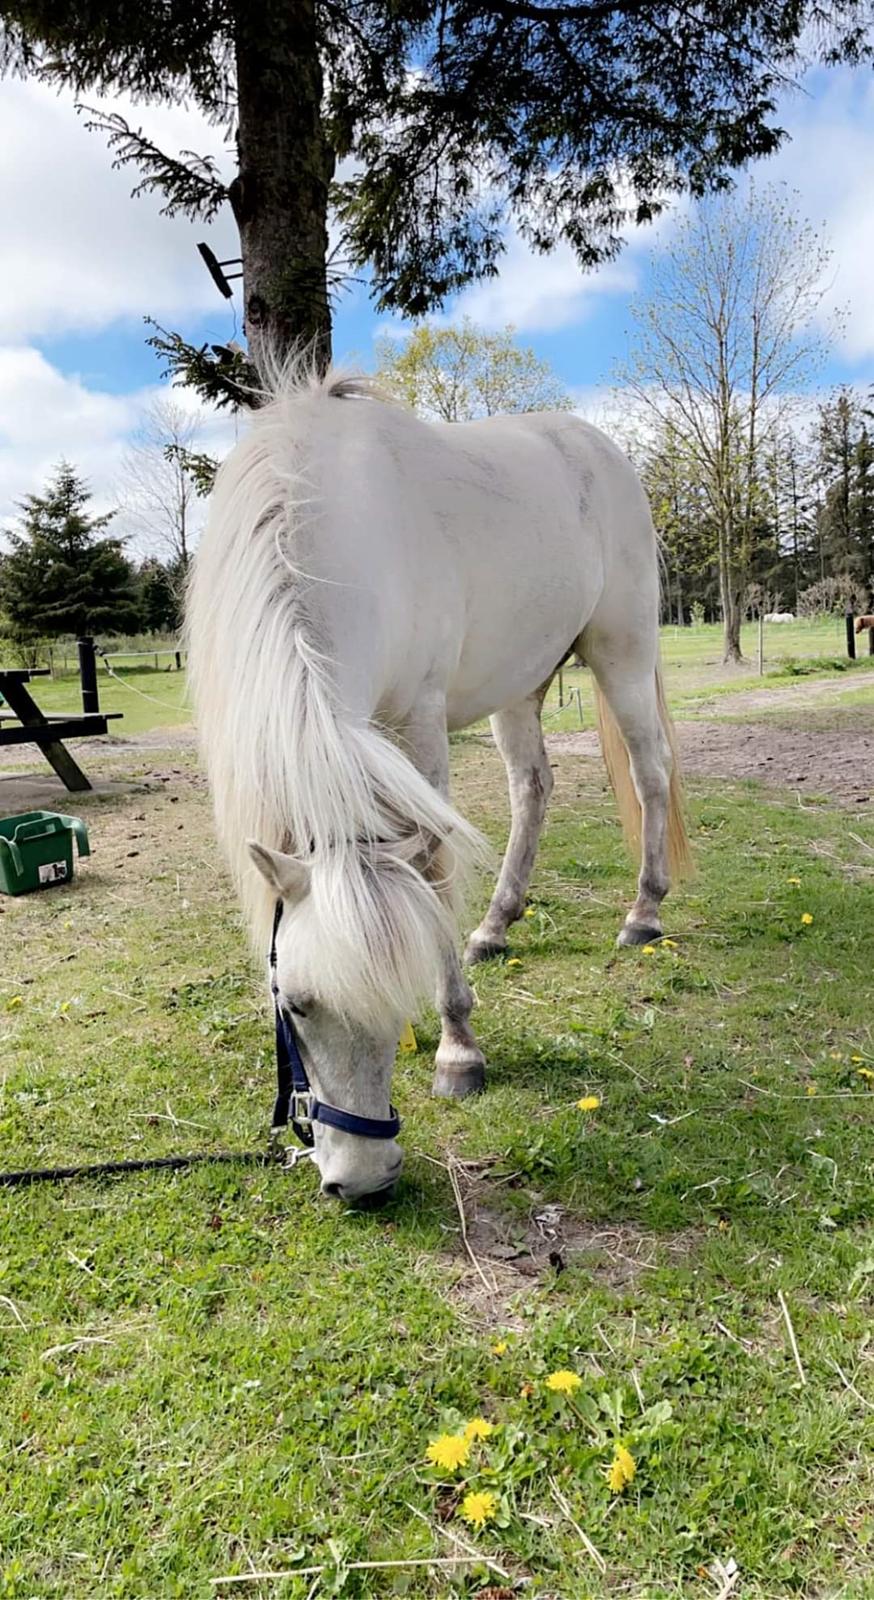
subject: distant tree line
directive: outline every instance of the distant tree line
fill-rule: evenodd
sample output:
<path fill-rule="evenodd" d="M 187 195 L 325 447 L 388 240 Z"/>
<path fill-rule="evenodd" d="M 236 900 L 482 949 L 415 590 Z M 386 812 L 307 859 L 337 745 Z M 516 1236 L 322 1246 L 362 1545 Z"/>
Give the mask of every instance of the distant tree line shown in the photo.
<path fill-rule="evenodd" d="M 8 550 L 0 555 L 0 638 L 23 658 L 39 643 L 65 637 L 108 636 L 137 632 L 175 633 L 180 625 L 188 555 L 173 550 L 166 561 L 152 556 L 137 563 L 126 554 L 123 540 L 109 531 L 115 513 L 96 515 L 89 510 L 90 489 L 71 465 L 62 461 L 41 494 L 28 494 L 20 503 L 19 525 L 7 534 Z"/>
<path fill-rule="evenodd" d="M 739 615 L 786 609 L 801 615 L 870 610 L 874 599 L 874 411 L 863 396 L 843 386 L 817 405 L 812 423 L 787 422 L 773 431 L 752 462 L 748 515 L 743 547 L 738 553 L 737 604 Z M 703 473 L 669 414 L 648 443 L 635 451 L 663 547 L 665 567 L 664 620 L 688 623 L 694 616 L 716 621 L 723 616 L 719 569 L 719 531 Z"/>

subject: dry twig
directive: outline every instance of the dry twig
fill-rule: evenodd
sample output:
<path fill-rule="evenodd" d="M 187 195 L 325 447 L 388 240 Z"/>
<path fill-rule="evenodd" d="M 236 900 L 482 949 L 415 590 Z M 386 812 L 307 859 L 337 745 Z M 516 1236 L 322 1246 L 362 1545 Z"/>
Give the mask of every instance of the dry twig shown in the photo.
<path fill-rule="evenodd" d="M 788 1307 L 783 1294 L 782 1290 L 778 1290 L 778 1299 L 789 1338 L 793 1356 L 800 1380 L 803 1386 L 807 1384 L 806 1375 L 801 1361 L 796 1338 Z"/>
<path fill-rule="evenodd" d="M 588 1555 L 603 1575 L 607 1569 L 607 1564 L 585 1532 L 574 1518 L 567 1500 L 554 1479 L 550 1477 L 549 1481 L 551 1493 L 559 1508 L 576 1533 Z"/>

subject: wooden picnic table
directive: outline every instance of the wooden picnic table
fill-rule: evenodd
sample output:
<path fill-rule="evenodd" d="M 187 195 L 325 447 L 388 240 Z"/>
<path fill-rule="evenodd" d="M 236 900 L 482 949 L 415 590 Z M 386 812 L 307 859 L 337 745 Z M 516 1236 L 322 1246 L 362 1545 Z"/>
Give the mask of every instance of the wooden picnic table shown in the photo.
<path fill-rule="evenodd" d="M 49 676 L 48 669 L 11 669 L 0 667 L 0 693 L 13 714 L 14 721 L 0 711 L 0 747 L 31 743 L 38 745 L 48 761 L 70 792 L 90 790 L 92 785 L 64 743 L 66 739 L 106 733 L 108 721 L 121 717 L 122 713 L 89 712 L 47 715 L 42 712 L 26 686 L 33 677 Z"/>

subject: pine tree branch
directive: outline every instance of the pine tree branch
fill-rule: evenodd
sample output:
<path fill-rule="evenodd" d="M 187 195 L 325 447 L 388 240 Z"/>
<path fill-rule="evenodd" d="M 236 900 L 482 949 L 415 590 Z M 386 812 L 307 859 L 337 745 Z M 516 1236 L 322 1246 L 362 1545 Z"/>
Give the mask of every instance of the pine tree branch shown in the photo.
<path fill-rule="evenodd" d="M 163 453 L 166 459 L 171 462 L 176 462 L 192 481 L 195 492 L 199 497 L 205 498 L 211 493 L 218 468 L 218 461 L 204 452 L 193 451 L 180 444 L 173 443 L 165 446 Z"/>
<path fill-rule="evenodd" d="M 220 407 L 256 409 L 263 399 L 262 385 L 255 367 L 239 349 L 216 345 L 195 347 L 185 342 L 179 334 L 165 330 L 151 318 L 145 318 L 146 324 L 155 330 L 146 341 L 165 363 L 165 376 L 179 379 L 192 388 L 204 399 Z"/>
<path fill-rule="evenodd" d="M 143 176 L 132 191 L 133 196 L 159 191 L 167 197 L 160 214 L 170 217 L 181 214 L 192 219 L 211 220 L 228 197 L 228 189 L 219 179 L 216 163 L 211 156 L 200 156 L 189 150 L 182 150 L 177 158 L 162 152 L 140 129 L 135 129 L 117 112 L 107 113 L 78 102 L 76 109 L 86 117 L 85 125 L 88 130 L 103 133 L 114 154 L 112 165 L 116 170 L 134 164 L 142 170 Z"/>

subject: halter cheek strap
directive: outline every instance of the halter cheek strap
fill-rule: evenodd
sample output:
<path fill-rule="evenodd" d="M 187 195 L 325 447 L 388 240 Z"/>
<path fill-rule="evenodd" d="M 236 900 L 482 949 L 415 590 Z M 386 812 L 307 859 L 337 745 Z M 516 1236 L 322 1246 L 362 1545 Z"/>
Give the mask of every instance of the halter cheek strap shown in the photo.
<path fill-rule="evenodd" d="M 272 1118 L 273 1133 L 290 1125 L 303 1145 L 312 1148 L 314 1141 L 313 1124 L 318 1122 L 350 1134 L 373 1139 L 394 1139 L 400 1131 L 401 1120 L 393 1106 L 389 1119 L 379 1119 L 361 1116 L 320 1101 L 313 1094 L 302 1058 L 292 1017 L 282 1006 L 276 975 L 277 957 L 276 942 L 283 909 L 282 900 L 276 902 L 269 956 L 270 980 L 274 1001 L 276 1045 L 277 1095 Z"/>

